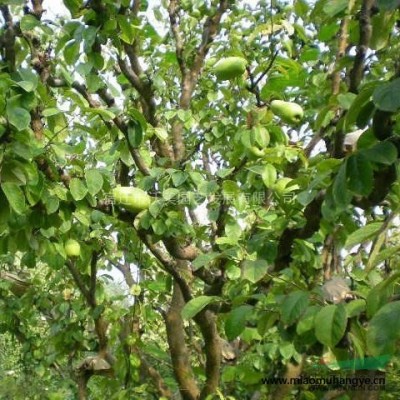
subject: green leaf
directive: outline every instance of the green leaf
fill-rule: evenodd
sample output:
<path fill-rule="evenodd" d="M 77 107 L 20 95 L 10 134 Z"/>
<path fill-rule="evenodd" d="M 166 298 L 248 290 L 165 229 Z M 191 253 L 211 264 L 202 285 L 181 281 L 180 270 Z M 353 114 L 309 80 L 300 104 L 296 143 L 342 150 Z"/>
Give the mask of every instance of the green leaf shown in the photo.
<path fill-rule="evenodd" d="M 362 149 L 360 152 L 365 156 L 367 160 L 377 163 L 386 165 L 390 165 L 394 163 L 397 159 L 397 150 L 394 144 L 390 142 L 379 142 L 370 148 L 366 149 Z"/>
<path fill-rule="evenodd" d="M 82 112 L 83 111 L 88 114 L 92 117 L 99 116 L 106 121 L 109 121 L 114 119 L 115 118 L 115 114 L 109 110 L 97 108 L 82 108 Z"/>
<path fill-rule="evenodd" d="M 127 17 L 122 15 L 118 15 L 117 18 L 118 24 L 121 30 L 120 36 L 123 41 L 129 44 L 132 44 L 136 36 L 135 31 L 137 29 Z"/>
<path fill-rule="evenodd" d="M 346 207 L 350 203 L 352 195 L 347 191 L 346 172 L 346 162 L 344 162 L 340 168 L 338 173 L 335 178 L 333 185 L 333 189 L 332 193 L 334 201 L 339 208 Z"/>
<path fill-rule="evenodd" d="M 265 169 L 263 165 L 254 165 L 252 166 L 246 167 L 246 169 L 256 174 L 262 175 Z"/>
<path fill-rule="evenodd" d="M 262 126 L 258 125 L 254 127 L 252 132 L 254 141 L 253 145 L 260 146 L 258 147 L 264 148 L 268 146 L 270 138 L 267 129 Z"/>
<path fill-rule="evenodd" d="M 353 101 L 345 117 L 345 130 L 351 130 L 353 126 L 356 122 L 358 118 L 360 112 L 367 103 L 370 102 L 371 97 L 375 89 L 379 84 L 379 82 L 371 82 L 364 86 L 360 92 L 357 96 Z"/>
<path fill-rule="evenodd" d="M 132 117 L 132 119 L 141 125 L 143 131 L 145 132 L 147 128 L 147 122 L 145 118 L 141 112 L 135 108 L 134 107 L 130 107 L 128 113 L 128 115 Z"/>
<path fill-rule="evenodd" d="M 363 196 L 367 196 L 372 190 L 373 186 L 373 172 L 372 167 L 370 163 L 363 153 L 357 153 L 352 155 L 347 159 L 346 168 L 346 174 L 348 178 L 348 187 L 351 191 L 355 193 Z"/>
<path fill-rule="evenodd" d="M 271 188 L 275 183 L 277 179 L 277 172 L 275 167 L 271 164 L 264 165 L 264 169 L 261 175 L 264 184 L 267 188 Z"/>
<path fill-rule="evenodd" d="M 358 229 L 350 234 L 347 238 L 345 244 L 345 249 L 350 249 L 356 245 L 360 244 L 370 239 L 376 235 L 381 228 L 383 223 L 381 222 L 373 222 Z"/>
<path fill-rule="evenodd" d="M 225 328 L 224 326 L 226 337 L 227 335 L 228 340 L 233 340 L 241 334 L 245 328 L 246 324 L 246 321 L 251 315 L 253 308 L 251 305 L 242 305 L 232 310 L 225 321 Z"/>
<path fill-rule="evenodd" d="M 21 68 L 18 72 L 20 76 L 21 80 L 16 82 L 19 86 L 23 88 L 26 92 L 30 92 L 34 91 L 37 87 L 38 83 L 38 77 L 34 72 L 29 69 Z"/>
<path fill-rule="evenodd" d="M 282 303 L 280 307 L 281 310 L 282 320 L 286 325 L 291 325 L 298 320 L 308 306 L 309 302 L 309 293 L 301 291 L 295 291 L 285 296 Z"/>
<path fill-rule="evenodd" d="M 388 46 L 390 37 L 393 30 L 396 19 L 396 12 L 380 12 L 372 17 L 372 31 L 371 40 L 368 46 L 373 50 L 382 50 Z M 395 0 L 399 7 L 400 5 L 400 0 Z M 383 10 L 382 8 L 379 9 Z"/>
<path fill-rule="evenodd" d="M 23 214 L 26 210 L 25 196 L 21 188 L 17 184 L 10 182 L 4 182 L 0 185 L 8 201 L 11 208 L 18 214 Z"/>
<path fill-rule="evenodd" d="M 0 4 L 3 4 L 8 6 L 12 5 L 21 6 L 25 3 L 24 2 L 23 0 L 0 0 Z"/>
<path fill-rule="evenodd" d="M 90 194 L 94 196 L 95 195 L 101 190 L 104 182 L 103 177 L 103 176 L 98 170 L 92 169 L 91 170 L 87 170 L 85 173 L 87 188 Z"/>
<path fill-rule="evenodd" d="M 167 189 L 163 191 L 162 196 L 164 200 L 169 201 L 171 200 L 180 193 L 179 189 L 173 188 L 167 188 Z"/>
<path fill-rule="evenodd" d="M 206 253 L 198 255 L 196 258 L 192 263 L 193 269 L 196 270 L 207 265 L 208 264 L 219 257 L 221 253 L 213 252 L 209 252 L 211 253 Z"/>
<path fill-rule="evenodd" d="M 106 86 L 102 79 L 98 76 L 94 74 L 88 74 L 86 77 L 86 82 L 87 88 L 90 93 L 95 93 L 100 89 Z"/>
<path fill-rule="evenodd" d="M 204 196 L 208 196 L 216 192 L 219 188 L 218 183 L 215 181 L 208 181 L 210 182 L 205 182 L 200 185 L 198 189 L 199 193 Z"/>
<path fill-rule="evenodd" d="M 333 348 L 342 338 L 345 332 L 347 323 L 347 317 L 346 310 L 342 303 L 337 305 L 329 305 L 321 309 L 318 313 L 315 318 L 315 334 L 319 342 L 329 347 Z"/>
<path fill-rule="evenodd" d="M 377 6 L 379 9 L 389 11 L 394 10 L 400 6 L 400 1 L 398 0 L 377 0 Z"/>
<path fill-rule="evenodd" d="M 67 64 L 71 65 L 75 64 L 79 57 L 80 49 L 80 43 L 74 40 L 66 44 L 64 51 L 64 57 Z"/>
<path fill-rule="evenodd" d="M 56 108 L 47 108 L 42 111 L 42 115 L 45 117 L 48 117 L 62 113 L 62 111 L 60 109 Z"/>
<path fill-rule="evenodd" d="M 166 232 L 167 228 L 167 227 L 164 221 L 160 219 L 157 220 L 151 224 L 151 226 L 153 230 L 156 235 L 162 235 Z"/>
<path fill-rule="evenodd" d="M 268 263 L 264 260 L 261 259 L 253 261 L 251 260 L 247 260 L 242 263 L 242 275 L 243 279 L 248 279 L 251 283 L 255 283 L 262 279 L 265 275 L 268 269 Z"/>
<path fill-rule="evenodd" d="M 51 214 L 57 211 L 60 203 L 58 198 L 54 196 L 47 196 L 49 197 L 45 197 L 44 202 L 46 208 L 47 214 Z"/>
<path fill-rule="evenodd" d="M 182 311 L 182 317 L 187 320 L 192 318 L 205 308 L 208 304 L 217 300 L 218 300 L 218 296 L 199 296 L 189 301 L 184 307 Z"/>
<path fill-rule="evenodd" d="M 379 86 L 374 90 L 373 97 L 373 101 L 376 107 L 384 111 L 393 112 L 397 111 L 400 107 L 400 77 L 390 82 L 385 83 Z"/>
<path fill-rule="evenodd" d="M 388 302 L 390 298 L 393 294 L 393 289 L 396 282 L 400 277 L 400 272 L 397 272 L 392 275 L 372 288 L 368 294 L 366 301 L 367 303 L 367 315 L 370 319 L 382 306 Z"/>
<path fill-rule="evenodd" d="M 9 105 L 8 105 L 6 110 L 7 112 L 7 117 L 9 121 L 17 130 L 21 131 L 28 128 L 30 124 L 31 118 L 30 113 L 26 110 L 24 108 L 18 107 L 13 107 Z"/>
<path fill-rule="evenodd" d="M 395 353 L 397 347 L 397 343 L 400 338 L 400 300 L 384 305 L 374 316 L 369 323 L 367 331 L 367 345 L 369 353 L 374 356 L 391 355 Z"/>
<path fill-rule="evenodd" d="M 350 93 L 343 94 L 339 94 L 337 97 L 339 105 L 344 109 L 348 110 L 351 106 L 356 97 L 356 94 L 352 93 L 348 92 Z"/>
<path fill-rule="evenodd" d="M 283 342 L 279 347 L 279 352 L 283 358 L 285 360 L 289 360 L 296 352 L 294 344 L 290 342 Z"/>
<path fill-rule="evenodd" d="M 378 253 L 377 257 L 373 260 L 371 267 L 372 268 L 378 265 L 386 260 L 388 260 L 400 252 L 400 244 L 396 246 L 390 247 L 382 250 Z"/>
<path fill-rule="evenodd" d="M 138 148 L 141 144 L 143 140 L 144 134 L 143 136 L 143 131 L 141 126 L 139 123 L 133 122 L 131 121 L 128 126 L 128 138 L 130 145 L 134 148 Z"/>
<path fill-rule="evenodd" d="M 310 331 L 315 329 L 314 328 L 314 322 L 316 314 L 318 313 L 321 308 L 320 306 L 316 306 L 314 305 L 307 308 L 297 324 L 296 328 L 296 332 L 298 335 L 302 335 L 306 333 L 309 335 Z"/>
<path fill-rule="evenodd" d="M 73 18 L 77 17 L 80 10 L 82 6 L 82 0 L 64 0 L 63 2 L 70 12 L 72 17 Z"/>
<path fill-rule="evenodd" d="M 323 10 L 329 17 L 332 17 L 336 15 L 344 10 L 348 8 L 349 2 L 348 0 L 330 0 L 325 3 Z"/>
<path fill-rule="evenodd" d="M 20 21 L 20 27 L 22 32 L 28 31 L 40 25 L 40 21 L 34 16 L 29 14 L 23 16 Z"/>
<path fill-rule="evenodd" d="M 366 310 L 366 301 L 363 299 L 355 299 L 345 304 L 346 311 L 349 318 L 356 316 L 357 316 Z"/>
<path fill-rule="evenodd" d="M 81 200 L 87 195 L 88 191 L 88 190 L 84 184 L 80 179 L 76 178 L 72 178 L 70 182 L 70 191 L 72 195 L 73 198 L 77 201 Z"/>
<path fill-rule="evenodd" d="M 171 178 L 174 186 L 177 187 L 178 187 L 184 183 L 188 178 L 189 177 L 187 173 L 185 172 L 179 171 L 175 171 L 171 174 Z"/>
<path fill-rule="evenodd" d="M 237 182 L 229 180 L 225 180 L 222 184 L 222 191 L 225 198 L 226 199 L 232 199 L 240 195 L 241 192 Z"/>
<path fill-rule="evenodd" d="M 161 142 L 165 142 L 168 138 L 168 133 L 166 129 L 162 127 L 156 127 L 158 128 L 154 128 L 154 133 Z"/>

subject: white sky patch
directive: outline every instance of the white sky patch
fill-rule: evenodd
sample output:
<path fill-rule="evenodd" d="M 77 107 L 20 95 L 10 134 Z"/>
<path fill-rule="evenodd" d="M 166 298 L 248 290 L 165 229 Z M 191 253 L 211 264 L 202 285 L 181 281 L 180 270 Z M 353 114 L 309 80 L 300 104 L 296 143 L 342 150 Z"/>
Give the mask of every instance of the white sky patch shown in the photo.
<path fill-rule="evenodd" d="M 62 0 L 45 0 L 43 3 L 43 8 L 46 10 L 45 17 L 46 18 L 54 19 L 56 17 L 62 16 L 64 17 L 69 16 L 69 12 L 65 6 L 64 5 Z"/>

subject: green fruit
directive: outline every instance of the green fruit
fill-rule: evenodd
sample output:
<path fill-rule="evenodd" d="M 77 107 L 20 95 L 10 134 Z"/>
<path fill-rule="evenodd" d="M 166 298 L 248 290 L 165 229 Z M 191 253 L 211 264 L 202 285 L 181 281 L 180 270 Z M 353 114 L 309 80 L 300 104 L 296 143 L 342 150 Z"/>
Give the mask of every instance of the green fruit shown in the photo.
<path fill-rule="evenodd" d="M 251 147 L 247 149 L 250 156 L 253 156 L 257 158 L 261 158 L 264 157 L 265 153 L 265 151 L 256 146 L 251 146 Z"/>
<path fill-rule="evenodd" d="M 273 113 L 279 117 L 285 122 L 289 124 L 297 124 L 303 119 L 304 113 L 302 107 L 296 103 L 291 102 L 287 102 L 279 100 L 273 100 L 270 105 L 270 108 Z"/>
<path fill-rule="evenodd" d="M 218 80 L 229 80 L 241 76 L 245 72 L 246 68 L 247 62 L 244 58 L 240 57 L 229 57 L 219 60 L 213 67 L 213 71 L 216 76 Z"/>
<path fill-rule="evenodd" d="M 241 143 L 245 146 L 247 154 L 251 158 L 255 157 L 260 158 L 264 157 L 265 153 L 265 149 L 266 149 L 269 143 L 269 134 L 267 129 L 261 125 L 257 125 L 251 129 L 243 131 L 241 138 Z"/>
<path fill-rule="evenodd" d="M 144 191 L 138 188 L 132 187 L 125 187 L 119 186 L 113 189 L 113 196 L 115 203 L 133 212 L 139 212 L 146 209 L 150 206 L 151 202 L 151 197 Z"/>
<path fill-rule="evenodd" d="M 80 243 L 73 239 L 68 239 L 65 244 L 64 246 L 65 252 L 68 257 L 79 257 L 81 252 Z"/>

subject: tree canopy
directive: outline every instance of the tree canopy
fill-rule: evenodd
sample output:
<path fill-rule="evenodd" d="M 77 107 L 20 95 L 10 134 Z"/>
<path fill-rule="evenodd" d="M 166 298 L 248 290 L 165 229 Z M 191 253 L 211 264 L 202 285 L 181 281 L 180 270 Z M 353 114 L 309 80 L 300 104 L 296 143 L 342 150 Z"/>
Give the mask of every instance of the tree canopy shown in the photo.
<path fill-rule="evenodd" d="M 378 378 L 389 378 L 398 368 L 399 317 L 398 220 L 400 201 L 398 166 L 400 143 L 400 33 L 398 0 L 257 0 L 161 0 L 63 0 L 68 15 L 50 17 L 43 0 L 0 0 L 0 349 L 0 397 L 6 399 L 249 399 L 321 399 L 324 388 L 301 384 L 273 384 L 272 377 L 295 378 L 336 373 L 370 377 L 375 385 L 363 391 L 328 387 L 328 398 L 363 399 L 392 398 L 398 387 L 383 389 Z"/>

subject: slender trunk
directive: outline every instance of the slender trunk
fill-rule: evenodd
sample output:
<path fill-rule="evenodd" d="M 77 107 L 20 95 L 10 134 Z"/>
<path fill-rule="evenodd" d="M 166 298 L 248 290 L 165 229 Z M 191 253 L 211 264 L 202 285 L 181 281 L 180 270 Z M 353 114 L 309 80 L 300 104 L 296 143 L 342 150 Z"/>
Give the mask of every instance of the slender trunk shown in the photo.
<path fill-rule="evenodd" d="M 189 352 L 185 342 L 185 333 L 183 321 L 181 316 L 181 312 L 185 304 L 185 302 L 179 285 L 175 280 L 173 288 L 173 294 L 170 307 L 165 316 L 168 342 L 174 373 L 179 386 L 180 393 L 183 400 L 197 400 L 200 394 L 190 363 Z"/>
<path fill-rule="evenodd" d="M 90 375 L 85 371 L 79 371 L 77 379 L 78 389 L 78 399 L 81 400 L 87 400 L 88 398 L 87 384 L 90 377 Z"/>

